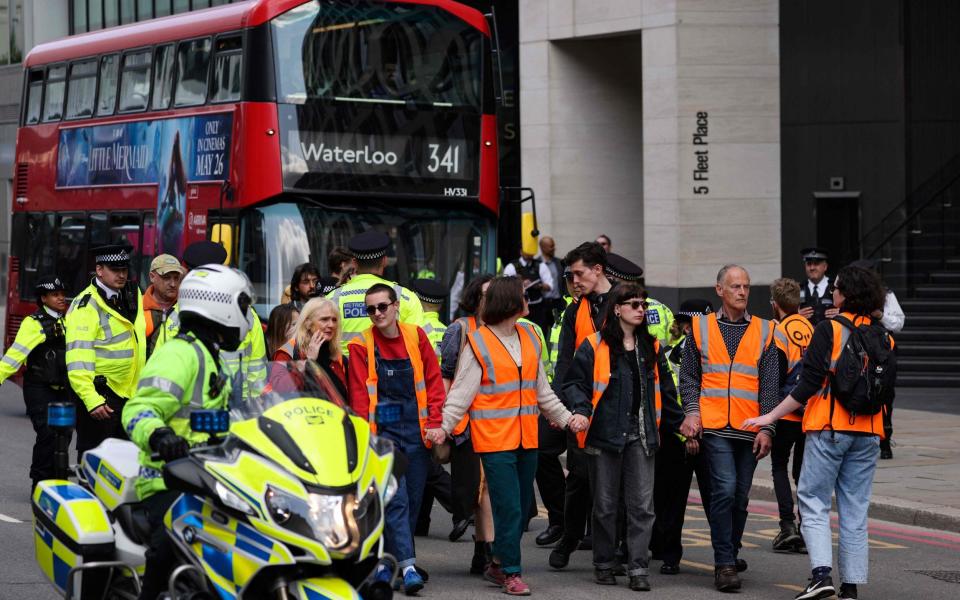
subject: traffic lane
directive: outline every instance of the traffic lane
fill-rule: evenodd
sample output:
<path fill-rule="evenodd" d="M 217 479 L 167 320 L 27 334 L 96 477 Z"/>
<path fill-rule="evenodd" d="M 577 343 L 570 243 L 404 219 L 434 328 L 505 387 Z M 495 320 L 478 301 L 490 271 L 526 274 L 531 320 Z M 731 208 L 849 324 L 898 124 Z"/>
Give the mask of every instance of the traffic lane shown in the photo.
<path fill-rule="evenodd" d="M 870 520 L 870 583 L 860 587 L 860 598 L 923 598 L 927 600 L 952 600 L 960 596 L 960 587 L 956 582 L 960 573 L 960 535 Z M 777 508 L 774 503 L 753 501 L 740 555 L 748 562 L 749 569 L 741 575 L 744 587 L 738 596 L 751 599 L 791 598 L 805 585 L 811 573 L 807 555 L 774 553 L 771 549 L 772 540 L 779 530 Z M 499 589 L 468 573 L 473 547 L 469 531 L 459 543 L 451 544 L 447 539 L 449 515 L 434 507 L 432 535 L 427 538 L 417 538 L 418 563 L 431 573 L 431 579 L 421 596 L 440 598 L 489 598 Z M 531 531 L 523 537 L 524 579 L 537 596 L 576 599 L 594 599 L 600 594 L 605 598 L 632 598 L 637 594 L 626 587 L 627 577 L 618 577 L 618 586 L 599 586 L 593 582 L 592 555 L 587 551 L 577 551 L 571 557 L 570 565 L 562 571 L 554 571 L 546 565 L 550 549 L 536 547 L 533 538 L 547 525 L 544 518 L 532 521 Z M 694 496 L 688 509 L 684 532 L 685 553 L 680 575 L 668 576 L 659 574 L 660 561 L 650 561 L 650 580 L 653 590 L 647 597 L 706 599 L 719 597 L 713 586 L 713 562 L 709 528 L 701 507 Z M 834 514 L 834 562 L 837 555 L 836 518 Z"/>
<path fill-rule="evenodd" d="M 35 437 L 30 420 L 26 417 L 21 389 L 9 381 L 0 386 L 0 566 L 0 600 L 50 600 L 57 597 L 51 586 L 35 563 L 32 524 L 31 520 L 29 467 Z"/>

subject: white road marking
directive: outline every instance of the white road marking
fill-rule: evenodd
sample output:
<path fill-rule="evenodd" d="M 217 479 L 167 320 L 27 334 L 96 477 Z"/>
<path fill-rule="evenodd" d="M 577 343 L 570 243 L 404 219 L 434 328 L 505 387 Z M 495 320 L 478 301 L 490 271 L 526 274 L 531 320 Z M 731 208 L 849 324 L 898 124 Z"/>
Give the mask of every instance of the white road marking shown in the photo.
<path fill-rule="evenodd" d="M 23 523 L 23 521 L 17 519 L 9 516 L 2 513 L 0 513 L 0 521 L 8 523 L 12 523 L 16 524 Z"/>

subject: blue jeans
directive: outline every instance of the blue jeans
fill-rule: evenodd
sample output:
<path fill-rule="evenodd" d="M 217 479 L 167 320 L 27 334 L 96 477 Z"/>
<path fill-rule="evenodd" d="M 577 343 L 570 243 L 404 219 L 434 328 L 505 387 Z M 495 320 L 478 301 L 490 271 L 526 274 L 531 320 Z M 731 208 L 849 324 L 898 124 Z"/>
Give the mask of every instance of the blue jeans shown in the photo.
<path fill-rule="evenodd" d="M 413 532 L 415 528 L 430 466 L 431 456 L 421 444 L 418 448 L 401 447 L 409 462 L 406 472 L 398 480 L 398 489 L 395 495 L 385 508 L 385 549 L 397 559 L 401 569 L 415 564 L 415 552 Z"/>
<path fill-rule="evenodd" d="M 736 564 L 736 560 L 748 514 L 749 494 L 756 465 L 752 442 L 722 437 L 717 435 L 705 434 L 702 443 L 709 466 L 711 483 L 709 519 L 715 566 L 732 566 Z"/>
<path fill-rule="evenodd" d="M 802 467 L 798 488 L 798 498 L 801 516 L 801 528 L 812 568 L 832 566 L 832 536 L 830 523 L 831 495 L 836 492 L 839 521 L 839 573 L 841 583 L 866 584 L 868 573 L 868 545 L 867 516 L 874 474 L 879 454 L 879 436 L 861 436 L 825 431 L 807 433 Z"/>
<path fill-rule="evenodd" d="M 534 499 L 533 484 L 538 462 L 538 453 L 536 449 L 528 450 L 519 449 L 508 451 L 479 453 L 489 489 L 495 531 L 494 554 L 500 559 L 503 572 L 508 575 L 521 574 L 521 539 L 524 527 Z"/>

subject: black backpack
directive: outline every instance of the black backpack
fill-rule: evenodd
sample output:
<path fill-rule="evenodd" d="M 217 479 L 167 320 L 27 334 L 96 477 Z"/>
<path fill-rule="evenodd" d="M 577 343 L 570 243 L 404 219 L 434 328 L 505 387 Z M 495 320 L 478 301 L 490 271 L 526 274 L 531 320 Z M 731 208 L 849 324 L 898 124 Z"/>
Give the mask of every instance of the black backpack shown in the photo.
<path fill-rule="evenodd" d="M 893 349 L 889 332 L 878 323 L 865 324 L 857 326 L 845 317 L 838 316 L 833 319 L 851 332 L 840 353 L 835 372 L 830 375 L 830 385 L 833 398 L 841 404 L 854 418 L 859 415 L 874 415 L 880 412 L 885 404 L 893 400 L 897 366 L 896 354 Z"/>

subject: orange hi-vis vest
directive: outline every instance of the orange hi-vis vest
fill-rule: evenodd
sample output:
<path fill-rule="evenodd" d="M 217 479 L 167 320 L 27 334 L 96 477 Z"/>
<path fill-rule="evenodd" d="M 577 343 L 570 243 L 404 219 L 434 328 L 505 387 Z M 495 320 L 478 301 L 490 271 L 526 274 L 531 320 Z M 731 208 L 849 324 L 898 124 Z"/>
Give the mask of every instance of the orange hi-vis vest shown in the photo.
<path fill-rule="evenodd" d="M 827 429 L 840 432 L 853 432 L 874 434 L 884 438 L 883 420 L 883 410 L 874 415 L 858 415 L 854 417 L 847 411 L 839 401 L 835 401 L 830 391 L 828 374 L 820 391 L 809 399 L 803 417 L 803 432 L 819 432 Z M 830 375 L 835 373 L 841 352 L 850 335 L 850 330 L 835 321 L 831 321 L 833 340 L 829 366 Z M 840 313 L 856 326 L 872 322 L 869 317 L 857 316 L 850 313 Z M 891 337 L 891 349 L 894 344 Z"/>
<path fill-rule="evenodd" d="M 589 301 L 586 297 L 581 297 L 578 305 L 574 327 L 575 327 L 575 349 L 580 347 L 584 340 L 597 332 L 596 327 L 591 314 L 591 305 Z"/>
<path fill-rule="evenodd" d="M 813 326 L 808 319 L 798 314 L 794 314 L 787 317 L 777 324 L 774 333 L 774 341 L 776 345 L 786 356 L 787 367 L 786 378 L 789 380 L 796 369 L 800 368 L 804 354 L 811 341 L 813 333 Z M 800 422 L 804 411 L 800 410 L 784 416 L 782 420 Z"/>
<path fill-rule="evenodd" d="M 708 315 L 694 317 L 692 327 L 694 340 L 700 352 L 702 372 L 700 402 L 701 421 L 703 429 L 722 429 L 728 427 L 740 430 L 744 419 L 760 416 L 759 395 L 759 363 L 764 351 L 772 344 L 773 327 L 770 321 L 753 316 L 740 342 L 734 357 L 730 357 L 717 322 L 716 312 Z"/>
<path fill-rule="evenodd" d="M 464 338 L 466 340 L 470 334 L 478 329 L 478 320 L 476 316 L 469 316 L 458 319 L 457 322 L 460 323 Z M 453 435 L 461 435 L 466 429 L 469 424 L 469 413 L 466 413 L 453 431 Z M 460 351 L 463 352 L 463 346 L 461 346 Z"/>
<path fill-rule="evenodd" d="M 589 421 L 591 425 L 601 398 L 609 384 L 611 374 L 610 349 L 606 342 L 602 341 L 600 332 L 587 338 L 594 352 L 593 386 L 592 401 L 592 413 Z M 661 392 L 659 377 L 659 369 L 655 368 L 654 373 L 655 406 L 657 430 L 659 431 L 662 407 Z M 580 448 L 585 448 L 589 428 L 588 424 L 588 429 L 576 434 L 577 441 Z M 654 353 L 659 356 L 660 348 L 659 341 L 654 339 Z"/>
<path fill-rule="evenodd" d="M 538 423 L 539 407 L 537 397 L 537 384 L 540 367 L 540 342 L 532 327 L 518 323 L 516 327 L 521 343 L 521 365 L 517 365 L 500 339 L 485 325 L 470 334 L 468 338 L 471 347 L 481 366 L 482 374 L 480 389 L 469 410 L 473 448 L 477 452 L 491 452 L 538 448 Z"/>
<path fill-rule="evenodd" d="M 418 417 L 422 439 L 428 448 L 432 446 L 425 438 L 426 423 L 429 413 L 423 362 L 419 347 L 419 326 L 398 322 L 398 326 L 413 369 L 414 377 L 414 388 L 418 409 Z M 368 376 L 366 382 L 369 399 L 368 420 L 372 432 L 377 433 L 376 416 L 376 408 L 378 401 L 378 377 L 376 369 L 375 346 L 373 334 L 373 326 L 363 331 L 362 336 L 367 352 Z"/>

